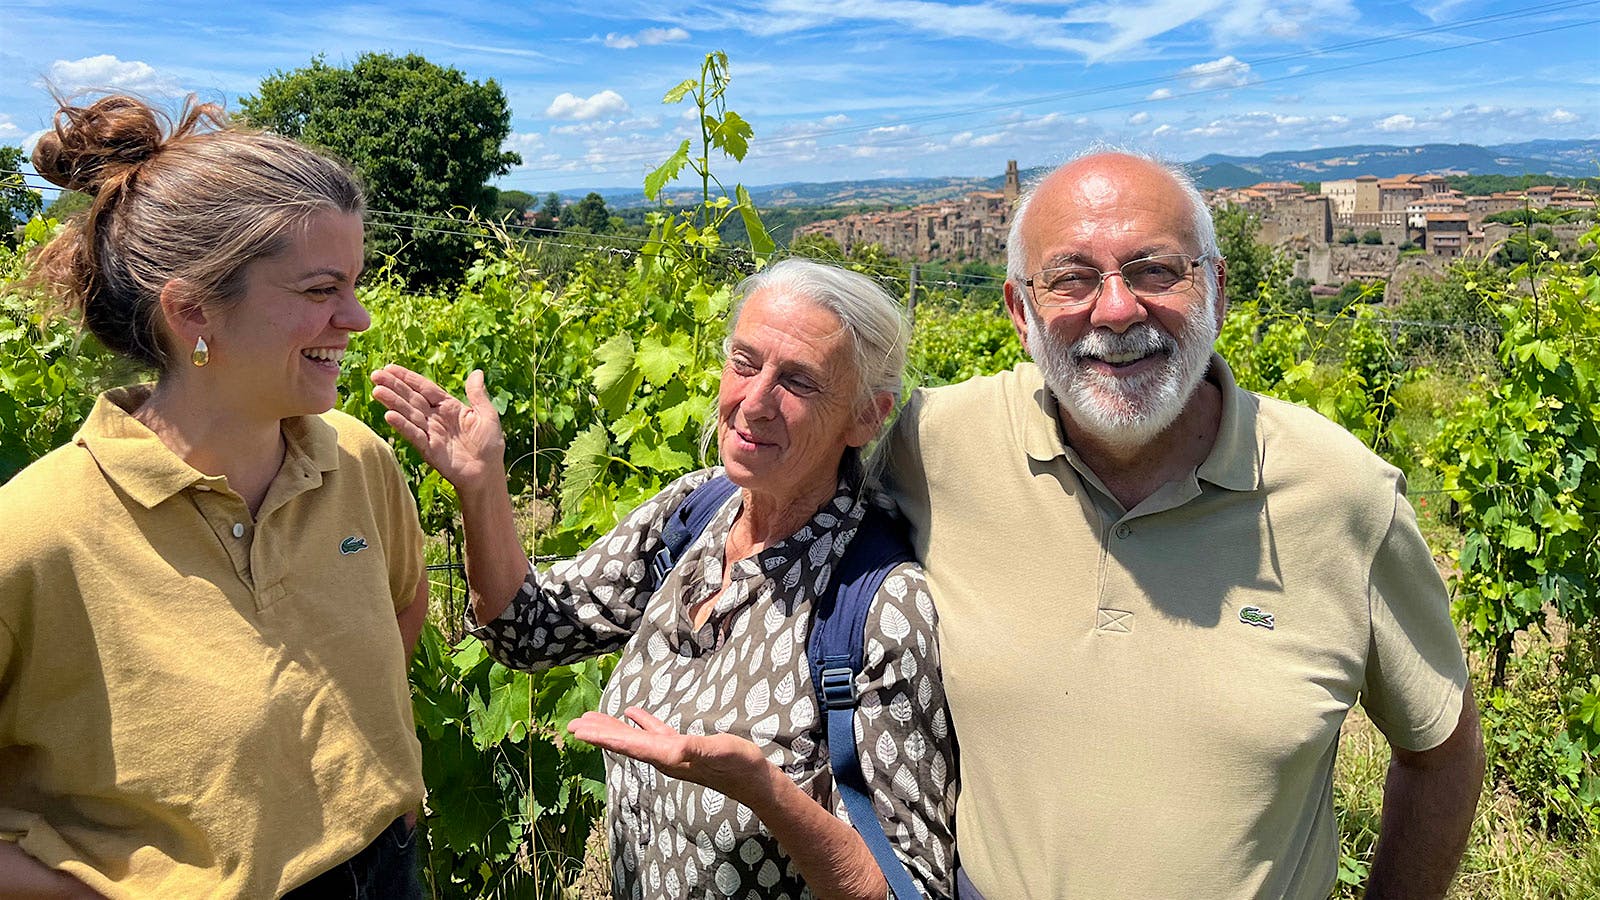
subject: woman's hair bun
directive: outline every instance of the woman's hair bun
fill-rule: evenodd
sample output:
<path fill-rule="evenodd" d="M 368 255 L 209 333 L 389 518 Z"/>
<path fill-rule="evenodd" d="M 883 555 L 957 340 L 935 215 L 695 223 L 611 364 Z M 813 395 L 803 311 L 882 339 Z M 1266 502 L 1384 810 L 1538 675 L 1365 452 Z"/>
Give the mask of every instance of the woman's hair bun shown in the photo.
<path fill-rule="evenodd" d="M 125 96 L 109 96 L 83 108 L 62 104 L 54 118 L 54 128 L 39 139 L 32 155 L 34 167 L 42 177 L 58 186 L 95 196 L 108 181 L 123 175 L 161 151 L 164 135 L 163 116 L 141 100 Z"/>

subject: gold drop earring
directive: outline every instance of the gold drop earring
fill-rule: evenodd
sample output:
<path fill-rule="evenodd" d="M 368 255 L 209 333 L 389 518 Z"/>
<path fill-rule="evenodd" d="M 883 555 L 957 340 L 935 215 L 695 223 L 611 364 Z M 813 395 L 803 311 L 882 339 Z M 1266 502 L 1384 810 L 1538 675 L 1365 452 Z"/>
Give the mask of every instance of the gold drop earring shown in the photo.
<path fill-rule="evenodd" d="M 203 337 L 203 336 L 197 338 L 196 344 L 191 356 L 191 361 L 195 367 L 203 367 L 207 365 L 209 361 L 209 349 Z"/>

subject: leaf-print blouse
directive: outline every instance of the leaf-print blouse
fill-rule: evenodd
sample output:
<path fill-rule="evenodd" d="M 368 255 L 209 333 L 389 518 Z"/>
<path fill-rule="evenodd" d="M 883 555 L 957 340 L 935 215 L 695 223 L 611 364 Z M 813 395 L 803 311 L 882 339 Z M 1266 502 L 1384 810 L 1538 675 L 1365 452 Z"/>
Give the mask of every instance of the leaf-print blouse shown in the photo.
<path fill-rule="evenodd" d="M 691 490 L 721 471 L 694 472 L 675 481 L 576 558 L 541 572 L 531 569 L 523 587 L 500 618 L 471 629 L 509 667 L 537 670 L 621 649 L 620 661 L 601 697 L 601 709 L 614 717 L 631 704 L 646 709 L 675 729 L 691 734 L 732 733 L 749 738 L 804 791 L 847 820 L 829 768 L 825 722 L 811 683 L 806 654 L 813 596 L 824 587 L 862 519 L 866 504 L 849 480 L 797 533 L 734 565 L 731 579 L 702 628 L 693 629 L 687 610 L 723 586 L 723 547 L 743 500 L 736 491 L 653 594 L 642 591 L 649 562 L 662 545 L 662 528 Z M 953 818 L 957 772 L 935 638 L 935 611 L 920 567 L 904 563 L 885 579 L 867 624 L 864 670 L 855 678 L 860 703 L 854 717 L 862 768 L 884 830 L 913 877 L 930 897 L 952 897 L 954 862 Z M 794 865 L 749 808 L 711 789 L 664 775 L 648 764 L 607 752 L 608 817 L 614 895 L 629 898 L 734 897 L 756 900 L 810 897 Z"/>

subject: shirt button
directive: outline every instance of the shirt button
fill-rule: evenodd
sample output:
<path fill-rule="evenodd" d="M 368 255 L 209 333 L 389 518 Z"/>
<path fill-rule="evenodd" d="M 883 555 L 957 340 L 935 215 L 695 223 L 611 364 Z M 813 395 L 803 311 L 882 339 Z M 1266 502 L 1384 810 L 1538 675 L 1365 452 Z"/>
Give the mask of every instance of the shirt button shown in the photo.
<path fill-rule="evenodd" d="M 198 484 L 194 486 L 196 490 L 199 491 L 207 492 L 211 490 L 210 486 L 205 484 Z"/>
<path fill-rule="evenodd" d="M 1131 527 L 1125 523 L 1117 526 L 1116 531 L 1116 536 L 1120 539 L 1126 539 L 1131 535 L 1132 531 Z"/>
<path fill-rule="evenodd" d="M 241 523 L 235 523 L 232 528 L 232 533 L 235 538 L 243 538 L 245 531 L 245 526 Z"/>

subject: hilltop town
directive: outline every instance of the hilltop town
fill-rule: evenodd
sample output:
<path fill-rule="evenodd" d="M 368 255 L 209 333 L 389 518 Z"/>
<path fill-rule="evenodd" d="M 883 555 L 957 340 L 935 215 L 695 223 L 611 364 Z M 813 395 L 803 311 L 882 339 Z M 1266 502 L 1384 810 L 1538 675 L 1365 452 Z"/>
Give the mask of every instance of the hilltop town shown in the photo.
<path fill-rule="evenodd" d="M 1444 175 L 1405 175 L 1383 178 L 1371 175 L 1312 184 L 1281 181 L 1204 192 L 1211 207 L 1240 206 L 1259 222 L 1258 241 L 1282 250 L 1294 260 L 1294 274 L 1319 286 L 1338 285 L 1352 280 L 1393 282 L 1410 274 L 1438 271 L 1448 260 L 1491 255 L 1519 226 L 1485 220 L 1498 213 L 1524 209 L 1572 210 L 1570 222 L 1550 225 L 1557 244 L 1570 244 L 1594 217 L 1596 197 L 1567 188 L 1544 186 L 1471 197 L 1451 188 Z M 795 236 L 818 235 L 833 240 L 846 252 L 860 245 L 877 244 L 888 254 L 908 260 L 950 260 L 1003 264 L 1012 211 L 1020 192 L 1017 162 L 1009 160 L 1003 190 L 971 192 L 962 198 L 893 211 L 857 214 L 800 226 Z"/>

